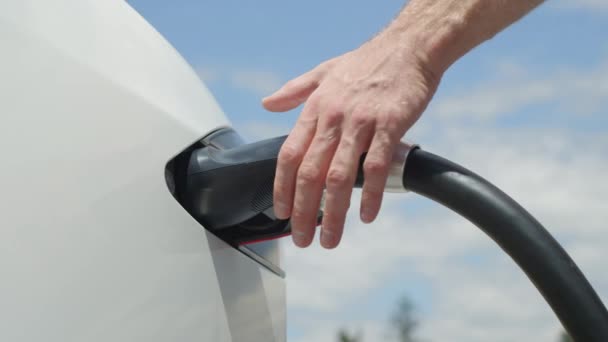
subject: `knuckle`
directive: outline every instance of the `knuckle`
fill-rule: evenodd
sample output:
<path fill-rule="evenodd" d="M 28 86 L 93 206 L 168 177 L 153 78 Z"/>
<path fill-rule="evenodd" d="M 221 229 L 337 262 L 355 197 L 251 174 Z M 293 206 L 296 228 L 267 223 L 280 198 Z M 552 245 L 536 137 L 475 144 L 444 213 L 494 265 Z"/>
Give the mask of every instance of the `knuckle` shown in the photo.
<path fill-rule="evenodd" d="M 340 134 L 340 128 L 327 128 L 321 132 L 317 132 L 317 135 L 315 136 L 315 140 L 317 144 L 322 145 L 326 149 L 333 146 L 339 142 Z"/>
<path fill-rule="evenodd" d="M 365 174 L 368 175 L 381 175 L 387 171 L 389 166 L 387 161 L 383 160 L 371 159 L 373 160 L 367 160 L 364 162 L 363 169 Z"/>
<path fill-rule="evenodd" d="M 331 169 L 328 173 L 326 181 L 328 189 L 329 188 L 340 188 L 344 187 L 348 185 L 350 180 L 348 173 L 343 170 L 337 169 Z"/>
<path fill-rule="evenodd" d="M 390 148 L 393 144 L 397 138 L 395 138 L 395 132 L 394 134 L 395 129 L 384 129 L 378 128 L 375 135 L 374 140 L 381 152 L 385 152 L 385 149 Z"/>
<path fill-rule="evenodd" d="M 294 208 L 291 216 L 292 220 L 298 222 L 302 222 L 306 217 L 306 213 L 302 210 L 299 208 Z M 297 229 L 302 227 L 296 227 L 296 228 L 298 231 L 302 231 L 301 229 Z"/>
<path fill-rule="evenodd" d="M 321 182 L 321 174 L 319 170 L 316 166 L 308 165 L 302 165 L 298 173 L 298 184 L 303 186 L 307 186 L 314 185 Z"/>
<path fill-rule="evenodd" d="M 333 106 L 326 112 L 325 117 L 328 126 L 337 126 L 341 124 L 344 118 L 344 112 L 341 107 L 336 105 L 337 106 Z"/>
<path fill-rule="evenodd" d="M 387 130 L 394 130 L 404 125 L 406 120 L 405 119 L 406 115 L 396 109 L 392 109 L 394 110 L 389 110 L 383 114 L 378 115 L 378 126 Z"/>
<path fill-rule="evenodd" d="M 303 151 L 291 144 L 286 143 L 281 147 L 278 158 L 280 164 L 293 164 L 298 162 L 303 156 Z"/>
<path fill-rule="evenodd" d="M 354 113 L 353 113 L 351 117 L 352 124 L 355 129 L 357 130 L 361 130 L 373 123 L 374 119 L 373 115 L 370 112 L 358 111 Z"/>
<path fill-rule="evenodd" d="M 394 111 L 392 112 L 387 114 L 385 118 L 385 120 L 387 127 L 394 127 L 402 125 L 405 123 L 405 119 L 406 115 L 403 114 L 398 111 Z"/>
<path fill-rule="evenodd" d="M 389 168 L 392 161 L 394 146 L 396 145 L 397 139 L 392 139 L 388 136 L 380 137 L 377 135 L 373 143 L 372 150 L 367 157 L 365 161 L 371 164 L 369 167 L 373 170 L 375 168 Z M 365 162 L 364 163 L 364 169 L 365 167 Z"/>

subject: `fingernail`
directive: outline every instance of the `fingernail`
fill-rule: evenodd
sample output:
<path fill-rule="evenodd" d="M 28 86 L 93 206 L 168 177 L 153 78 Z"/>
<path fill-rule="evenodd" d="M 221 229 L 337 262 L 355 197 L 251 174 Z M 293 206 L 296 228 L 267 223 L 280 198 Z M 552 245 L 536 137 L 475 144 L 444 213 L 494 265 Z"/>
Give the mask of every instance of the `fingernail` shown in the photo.
<path fill-rule="evenodd" d="M 372 212 L 366 209 L 362 209 L 360 216 L 361 220 L 365 223 L 371 223 L 373 220 L 374 219 L 373 214 Z"/>
<path fill-rule="evenodd" d="M 306 239 L 304 235 L 304 233 L 295 231 L 293 232 L 292 233 L 292 238 L 296 246 L 302 248 L 306 247 Z"/>
<path fill-rule="evenodd" d="M 334 247 L 335 241 L 335 235 L 332 233 L 328 231 L 322 230 L 321 233 L 321 245 L 325 248 L 329 249 Z"/>

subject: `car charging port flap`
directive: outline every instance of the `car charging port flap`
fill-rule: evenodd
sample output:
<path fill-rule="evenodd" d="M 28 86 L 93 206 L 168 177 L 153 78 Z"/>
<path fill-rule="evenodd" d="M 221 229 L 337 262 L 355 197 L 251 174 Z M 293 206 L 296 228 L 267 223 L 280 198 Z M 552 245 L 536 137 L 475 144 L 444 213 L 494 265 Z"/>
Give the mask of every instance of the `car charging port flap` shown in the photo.
<path fill-rule="evenodd" d="M 279 220 L 274 215 L 272 196 L 274 175 L 276 166 L 276 157 L 284 138 L 276 138 L 271 143 L 240 145 L 227 149 L 210 144 L 191 152 L 186 175 L 186 182 L 184 192 L 184 205 L 189 212 L 206 227 L 231 244 L 238 245 L 281 237 L 290 234 L 289 220 Z"/>
<path fill-rule="evenodd" d="M 277 219 L 274 215 L 272 196 L 273 190 L 274 170 L 276 166 L 276 156 L 285 138 L 279 138 L 267 141 L 260 146 L 253 144 L 246 145 L 238 133 L 230 128 L 222 128 L 210 134 L 186 149 L 167 164 L 166 177 L 169 190 L 183 207 L 206 229 L 224 241 L 265 265 L 279 275 L 284 275 L 279 264 L 277 239 L 289 235 L 291 231 L 289 221 Z"/>

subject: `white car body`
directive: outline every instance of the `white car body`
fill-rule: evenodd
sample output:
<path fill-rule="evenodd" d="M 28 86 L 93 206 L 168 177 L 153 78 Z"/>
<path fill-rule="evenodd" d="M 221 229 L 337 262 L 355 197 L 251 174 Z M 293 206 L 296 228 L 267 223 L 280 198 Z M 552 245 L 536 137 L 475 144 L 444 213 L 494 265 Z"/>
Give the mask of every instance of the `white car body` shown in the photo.
<path fill-rule="evenodd" d="M 138 14 L 123 0 L 4 0 L 0 12 L 0 154 L 2 161 L 0 184 L 0 341 L 106 342 L 111 341 L 285 341 L 285 286 L 282 278 L 257 261 L 215 237 L 190 216 L 170 194 L 164 175 L 166 163 L 183 149 L 214 130 L 231 125 L 211 95 L 184 59 Z"/>

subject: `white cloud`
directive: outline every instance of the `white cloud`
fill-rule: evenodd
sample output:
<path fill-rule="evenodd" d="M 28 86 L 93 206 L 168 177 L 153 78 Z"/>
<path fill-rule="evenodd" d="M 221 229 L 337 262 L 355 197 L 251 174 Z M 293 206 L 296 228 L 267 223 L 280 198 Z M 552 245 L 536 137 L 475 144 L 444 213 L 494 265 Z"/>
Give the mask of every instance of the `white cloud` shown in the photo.
<path fill-rule="evenodd" d="M 386 340 L 386 317 L 368 317 L 345 320 L 346 310 L 371 297 L 390 280 L 400 279 L 406 285 L 409 278 L 398 275 L 404 270 L 431 283 L 432 307 L 423 317 L 420 336 L 429 341 L 511 341 L 516 340 L 555 341 L 561 328 L 553 313 L 526 277 L 491 240 L 465 220 L 436 205 L 419 209 L 423 200 L 414 195 L 388 196 L 378 221 L 370 226 L 360 223 L 357 215 L 359 195 L 356 191 L 348 218 L 345 238 L 337 250 L 324 251 L 317 242 L 310 249 L 297 249 L 287 240 L 285 246 L 290 325 L 303 333 L 295 341 L 335 342 L 337 329 L 346 326 L 363 330 L 365 341 Z M 563 70 L 538 78 L 517 64 L 503 62 L 497 66 L 497 76 L 491 81 L 458 94 L 438 99 L 412 134 L 425 148 L 458 162 L 487 178 L 516 199 L 546 226 L 566 247 L 604 300 L 608 300 L 608 277 L 604 272 L 608 234 L 607 223 L 608 182 L 602 181 L 608 172 L 608 135 L 606 131 L 582 132 L 571 127 L 526 129 L 497 127 L 493 120 L 533 105 L 547 105 L 578 114 L 594 113 L 608 104 L 608 64 L 581 70 Z M 235 71 L 215 69 L 201 73 L 214 82 L 221 81 L 256 92 L 270 92 L 281 83 L 271 74 L 248 71 L 235 76 Z M 287 134 L 291 128 L 282 124 L 255 121 L 242 125 L 244 135 L 253 140 Z M 478 264 L 467 261 L 463 254 L 484 260 Z"/>
<path fill-rule="evenodd" d="M 560 163 L 556 152 L 550 152 L 548 158 L 533 152 L 521 158 L 511 157 L 499 148 L 496 154 L 504 156 L 485 160 L 478 159 L 473 168 L 484 170 L 493 169 L 497 183 L 503 183 L 502 188 L 516 197 L 555 235 L 563 241 L 564 245 L 598 291 L 604 300 L 608 299 L 608 279 L 605 272 L 606 245 L 608 241 L 608 232 L 603 224 L 608 217 L 604 210 L 606 199 L 602 192 L 608 190 L 605 183 L 597 182 L 608 169 L 608 160 L 604 154 L 586 153 L 572 162 Z M 481 267 L 445 258 L 430 275 L 434 279 L 437 308 L 425 326 L 433 328 L 425 331 L 425 335 L 437 341 L 513 341 L 517 340 L 556 341 L 555 335 L 560 328 L 556 319 L 534 287 L 507 257 L 495 247 L 497 259 Z M 588 189 L 597 187 L 595 192 L 581 192 L 571 191 L 582 185 Z M 546 173 L 553 170 L 565 171 L 560 178 Z M 485 155 L 492 155 L 494 145 L 487 145 Z M 521 167 L 511 167 L 519 158 L 523 162 Z M 547 162 L 548 166 L 536 168 L 543 160 Z M 584 159 L 594 159 L 598 164 L 588 162 Z M 599 166 L 599 171 L 589 166 Z"/>
<path fill-rule="evenodd" d="M 254 141 L 271 138 L 284 135 L 289 134 L 291 127 L 281 124 L 270 122 L 248 122 L 238 126 L 242 128 L 238 131 L 246 138 L 250 141 Z"/>
<path fill-rule="evenodd" d="M 267 70 L 262 70 L 249 68 L 227 67 L 216 67 L 200 66 L 195 69 L 201 79 L 208 83 L 225 83 L 234 88 L 251 92 L 259 96 L 267 96 L 277 90 L 282 86 L 283 82 L 282 78 L 275 72 Z"/>
<path fill-rule="evenodd" d="M 287 243 L 285 248 L 290 318 L 297 314 L 297 322 L 289 321 L 306 331 L 298 341 L 334 341 L 337 329 L 343 325 L 344 310 L 372 296 L 390 280 L 400 279 L 405 285 L 409 279 L 398 275 L 405 270 L 410 274 L 416 274 L 432 284 L 432 307 L 423 319 L 420 336 L 430 341 L 556 341 L 560 328 L 558 321 L 538 292 L 511 260 L 489 239 L 469 223 L 437 205 L 420 209 L 422 201 L 414 195 L 389 197 L 377 222 L 371 225 L 361 224 L 357 218 L 359 194 L 354 197 L 343 242 L 337 250 L 324 251 L 316 243 L 310 249 L 300 250 Z M 583 73 L 563 71 L 543 79 L 503 86 L 501 80 L 468 91 L 467 99 L 449 98 L 438 105 L 440 115 L 456 119 L 472 113 L 483 119 L 476 125 L 465 125 L 460 120 L 437 120 L 430 129 L 427 121 L 416 135 L 426 149 L 463 164 L 496 184 L 517 200 L 545 225 L 566 247 L 604 300 L 608 301 L 608 277 L 605 272 L 606 246 L 608 242 L 608 210 L 608 182 L 604 180 L 608 172 L 608 127 L 602 131 L 582 132 L 569 127 L 532 129 L 496 127 L 491 119 L 533 103 L 557 103 L 577 107 L 601 100 L 601 94 L 608 94 L 608 69 L 605 65 Z M 352 322 L 365 331 L 366 341 L 385 340 L 386 317 Z M 482 260 L 478 265 L 464 259 L 462 255 L 471 255 Z M 319 325 L 319 317 L 332 317 Z"/>
<path fill-rule="evenodd" d="M 282 86 L 282 79 L 275 73 L 270 71 L 252 70 L 235 70 L 230 75 L 230 80 L 235 87 L 250 91 L 262 96 L 267 96 L 271 94 Z"/>
<path fill-rule="evenodd" d="M 588 69 L 558 71 L 547 75 L 533 75 L 512 64 L 500 66 L 499 72 L 505 72 L 507 68 L 514 73 L 508 76 L 496 78 L 493 82 L 481 84 L 478 88 L 469 89 L 442 99 L 438 102 L 431 105 L 427 114 L 442 119 L 461 119 L 492 120 L 498 117 L 505 116 L 530 106 L 537 105 L 556 105 L 562 110 L 579 115 L 592 114 L 604 109 L 608 103 L 608 62 L 594 68 Z"/>
<path fill-rule="evenodd" d="M 288 294 L 290 310 L 299 310 L 336 317 L 334 329 L 338 328 L 343 308 L 378 290 L 389 279 L 394 279 L 402 269 L 421 274 L 433 284 L 434 308 L 422 326 L 421 335 L 433 341 L 507 341 L 520 340 L 553 341 L 560 328 L 556 319 L 533 286 L 507 257 L 475 227 L 445 210 L 436 207 L 422 214 L 407 209 L 415 203 L 414 194 L 401 198 L 394 196 L 389 199 L 377 223 L 370 225 L 359 224 L 355 209 L 350 215 L 343 244 L 335 251 L 324 251 L 316 244 L 311 249 L 301 250 L 288 246 L 286 250 Z M 430 149 L 469 166 L 494 182 L 521 202 L 553 233 L 567 241 L 566 248 L 572 247 L 572 255 L 589 277 L 604 299 L 608 299 L 608 279 L 604 271 L 605 247 L 608 242 L 608 231 L 603 223 L 608 221 L 607 202 L 608 182 L 599 181 L 608 173 L 608 142 L 604 136 L 588 137 L 577 145 L 567 143 L 577 139 L 565 133 L 553 131 L 517 132 L 506 130 L 469 130 L 459 127 Z M 458 257 L 468 252 L 487 259 L 481 267 L 469 263 Z M 306 336 L 301 340 L 331 341 L 335 332 L 328 329 L 324 338 Z M 462 134 L 476 137 L 475 141 L 459 139 Z M 359 198 L 354 198 L 352 207 L 357 208 Z M 380 321 L 369 326 L 380 326 Z"/>
<path fill-rule="evenodd" d="M 288 285 L 291 293 L 290 304 L 304 309 L 338 310 L 351 299 L 365 294 L 380 284 L 397 268 L 400 263 L 423 259 L 427 262 L 432 262 L 450 255 L 464 252 L 467 248 L 483 242 L 483 236 L 471 229 L 460 230 L 461 221 L 451 216 L 444 216 L 437 220 L 415 219 L 406 219 L 395 203 L 395 208 L 384 210 L 377 223 L 370 225 L 365 225 L 359 222 L 357 215 L 351 213 L 348 218 L 347 227 L 347 235 L 338 249 L 331 251 L 322 250 L 317 242 L 309 249 L 286 248 L 286 256 L 289 270 Z M 408 199 L 390 199 L 399 206 L 407 206 Z M 315 279 L 315 285 L 320 291 L 308 291 L 311 279 Z M 358 205 L 358 192 L 353 200 L 353 206 Z M 435 236 L 442 236 L 441 241 L 435 241 Z"/>

